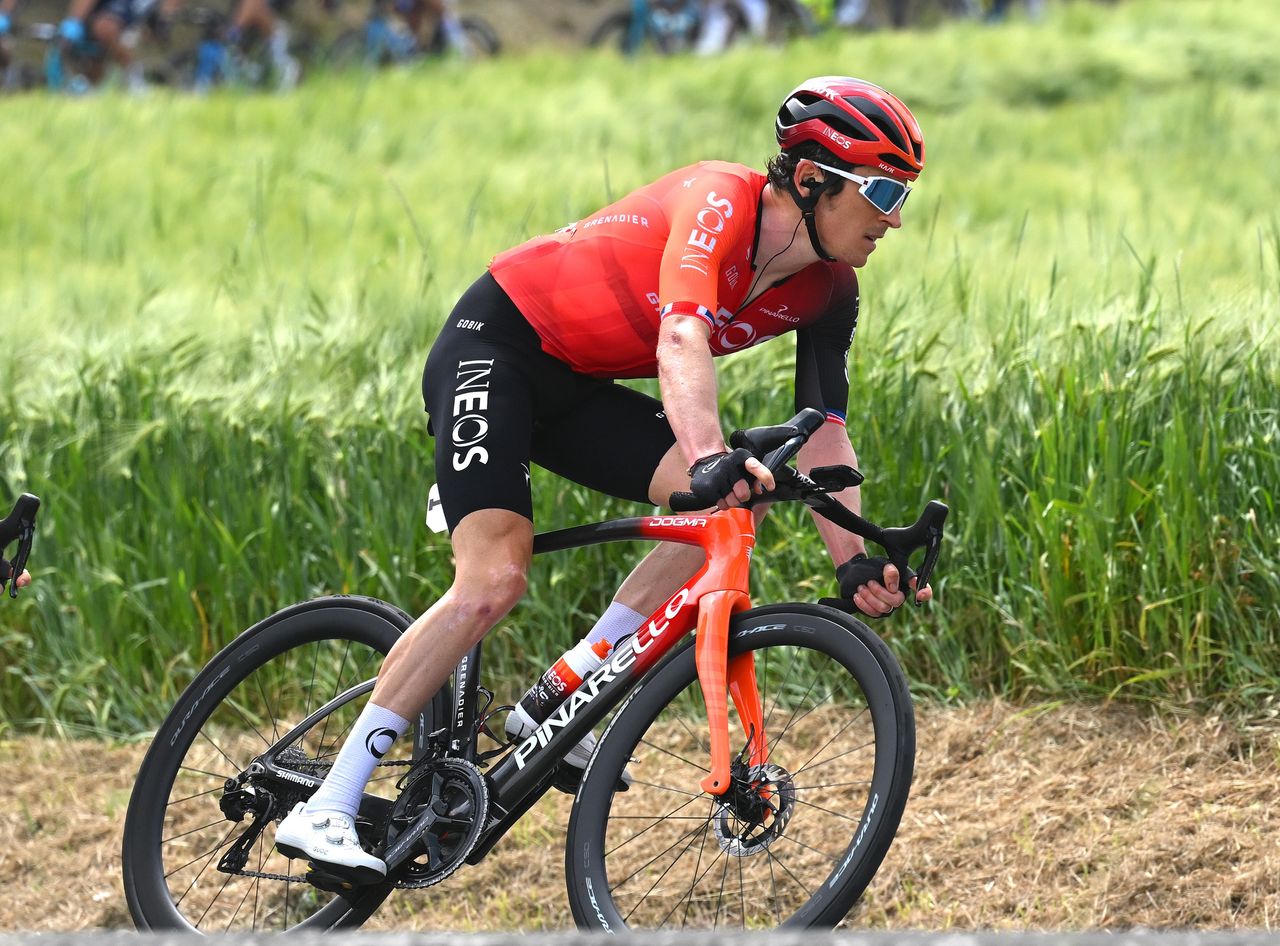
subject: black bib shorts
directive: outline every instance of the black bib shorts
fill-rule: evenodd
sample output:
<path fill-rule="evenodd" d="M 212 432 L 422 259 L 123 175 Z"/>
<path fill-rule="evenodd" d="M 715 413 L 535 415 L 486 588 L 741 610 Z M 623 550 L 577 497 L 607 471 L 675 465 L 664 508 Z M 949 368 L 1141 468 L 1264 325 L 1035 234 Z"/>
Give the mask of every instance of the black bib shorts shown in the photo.
<path fill-rule="evenodd" d="M 531 461 L 569 480 L 614 497 L 652 506 L 647 492 L 659 463 L 676 441 L 659 400 L 612 381 L 584 375 L 543 351 L 538 335 L 488 271 L 465 292 L 446 321 L 428 357 L 423 376 L 423 398 L 435 444 L 436 476 L 450 534 L 467 514 L 482 509 L 506 509 L 533 520 L 530 485 Z"/>

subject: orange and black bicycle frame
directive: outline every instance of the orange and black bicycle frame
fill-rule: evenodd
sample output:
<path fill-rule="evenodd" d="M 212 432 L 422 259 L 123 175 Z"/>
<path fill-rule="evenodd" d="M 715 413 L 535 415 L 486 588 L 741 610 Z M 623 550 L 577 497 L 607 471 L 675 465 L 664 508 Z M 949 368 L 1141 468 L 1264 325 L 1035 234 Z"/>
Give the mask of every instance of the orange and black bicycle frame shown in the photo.
<path fill-rule="evenodd" d="M 710 727 L 710 772 L 699 786 L 710 795 L 721 795 L 730 788 L 731 749 L 728 722 L 728 702 L 731 698 L 742 723 L 752 765 L 768 760 L 768 745 L 753 659 L 749 653 L 728 659 L 728 637 L 731 616 L 750 607 L 749 568 L 756 537 L 751 510 L 738 508 L 707 514 L 655 516 L 615 520 L 542 534 L 535 538 L 534 554 L 614 541 L 654 540 L 701 546 L 707 557 L 701 569 L 652 613 L 636 633 L 623 640 L 600 668 L 593 672 L 535 732 L 515 745 L 488 773 L 499 819 L 513 821 L 546 791 L 565 752 L 606 717 L 653 667 L 674 649 L 689 631 L 696 630 L 696 663 Z M 479 654 L 473 651 L 459 668 L 454 732 L 471 730 L 469 703 L 473 705 Z M 501 825 L 491 834 L 501 836 Z"/>

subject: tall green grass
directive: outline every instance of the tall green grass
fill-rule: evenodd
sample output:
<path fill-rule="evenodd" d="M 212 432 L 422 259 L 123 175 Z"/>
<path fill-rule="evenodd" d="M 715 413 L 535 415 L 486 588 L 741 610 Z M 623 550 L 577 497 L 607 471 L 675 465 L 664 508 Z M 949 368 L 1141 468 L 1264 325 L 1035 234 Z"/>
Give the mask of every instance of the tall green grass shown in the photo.
<path fill-rule="evenodd" d="M 864 507 L 876 520 L 906 521 L 933 495 L 954 508 L 934 605 L 879 623 L 921 693 L 1080 694 L 1256 708 L 1275 689 L 1280 615 L 1276 521 L 1280 224 L 1274 198 L 1280 103 L 1280 12 L 1244 2 L 1131 2 L 1111 7 L 1064 5 L 1045 24 L 961 25 L 935 32 L 823 37 L 805 45 L 741 52 L 712 61 L 543 56 L 358 78 L 322 76 L 289 98 L 12 99 L 0 101 L 0 131 L 6 144 L 0 244 L 0 496 L 30 490 L 45 498 L 31 592 L 0 604 L 0 726 L 125 733 L 150 729 L 198 667 L 237 632 L 287 602 L 330 591 L 372 593 L 415 611 L 428 605 L 451 580 L 448 546 L 420 523 L 432 467 L 418 390 L 421 365 L 440 320 L 495 251 L 573 219 L 672 167 L 712 155 L 759 166 L 772 150 L 771 117 L 782 94 L 807 74 L 860 73 L 912 102 L 928 134 L 929 164 L 905 220 L 862 272 L 863 314 L 851 364 L 850 430 L 867 478 Z M 536 562 L 530 597 L 496 633 L 485 659 L 500 687 L 513 691 L 586 628 L 643 547 L 597 547 Z M 832 591 L 830 562 L 801 510 L 778 510 L 762 532 L 755 579 L 758 600 L 811 600 Z M 791 347 L 780 341 L 719 362 L 725 426 L 772 422 L 790 413 Z M 540 529 L 635 512 L 542 474 L 534 476 Z"/>

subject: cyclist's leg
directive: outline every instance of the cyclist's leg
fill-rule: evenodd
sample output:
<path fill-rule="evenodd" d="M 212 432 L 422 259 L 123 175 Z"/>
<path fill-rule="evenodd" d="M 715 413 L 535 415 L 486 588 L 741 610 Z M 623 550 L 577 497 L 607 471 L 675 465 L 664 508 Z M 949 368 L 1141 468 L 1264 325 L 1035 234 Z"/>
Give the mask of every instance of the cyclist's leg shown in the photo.
<path fill-rule="evenodd" d="M 452 541 L 456 565 L 455 579 L 447 592 L 414 622 L 389 653 L 381 668 L 371 701 L 411 720 L 440 688 L 463 656 L 516 605 L 524 594 L 532 548 L 533 526 L 531 519 L 505 509 L 487 509 L 470 513 L 453 532 Z"/>
<path fill-rule="evenodd" d="M 524 593 L 533 535 L 527 467 L 535 398 L 523 365 L 539 351 L 517 344 L 512 333 L 532 333 L 525 322 L 509 323 L 509 302 L 490 278 L 481 280 L 466 293 L 440 333 L 424 371 L 423 394 L 436 438 L 436 472 L 456 559 L 456 576 L 449 590 L 400 637 L 381 666 L 372 695 L 348 735 L 326 779 L 306 805 L 291 813 L 278 831 L 286 855 L 310 857 L 357 879 L 375 879 L 387 869 L 378 859 L 361 851 L 350 824 L 377 761 L 406 730 L 462 658 L 515 604 Z M 325 828 L 339 841 L 326 842 Z"/>
<path fill-rule="evenodd" d="M 117 4 L 108 4 L 92 17 L 88 25 L 88 35 L 105 49 L 109 57 L 119 65 L 122 70 L 129 70 L 133 60 L 132 51 L 124 40 L 124 33 L 127 25 L 125 19 L 116 11 Z"/>

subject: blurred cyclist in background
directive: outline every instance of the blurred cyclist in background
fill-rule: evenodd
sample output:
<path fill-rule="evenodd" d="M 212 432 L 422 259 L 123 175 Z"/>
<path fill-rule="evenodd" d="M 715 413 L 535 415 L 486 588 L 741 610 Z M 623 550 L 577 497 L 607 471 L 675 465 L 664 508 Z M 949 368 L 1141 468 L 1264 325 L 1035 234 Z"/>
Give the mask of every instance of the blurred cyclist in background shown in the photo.
<path fill-rule="evenodd" d="M 271 63 L 276 75 L 278 88 L 283 91 L 291 90 L 297 85 L 301 72 L 300 62 L 289 52 L 290 30 L 285 18 L 292 0 L 237 0 L 225 37 L 227 44 L 234 46 L 242 43 L 252 34 L 259 36 L 266 42 Z"/>
<path fill-rule="evenodd" d="M 138 33 L 145 21 L 155 12 L 165 21 L 176 9 L 181 0 L 162 0 L 158 10 L 156 0 L 71 0 L 67 13 L 59 26 L 59 35 L 63 49 L 74 53 L 83 52 L 96 42 L 106 53 L 105 59 L 113 62 L 122 70 L 126 89 L 133 93 L 144 92 L 146 85 L 141 65 L 136 61 L 135 50 Z M 88 78 L 95 83 L 103 79 L 102 71 L 87 70 Z M 58 73 L 50 72 L 50 83 L 56 86 Z"/>
<path fill-rule="evenodd" d="M 729 8 L 732 4 L 739 9 L 747 25 L 750 37 L 757 41 L 763 41 L 767 32 L 770 12 L 768 0 L 704 0 L 703 15 L 695 50 L 698 55 L 713 55 L 724 51 L 730 41 L 733 22 Z"/>

